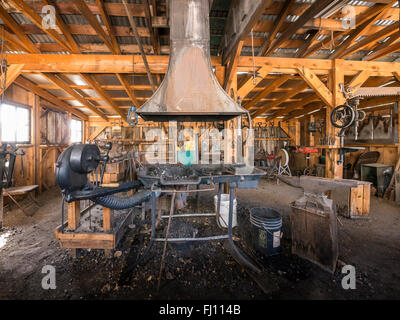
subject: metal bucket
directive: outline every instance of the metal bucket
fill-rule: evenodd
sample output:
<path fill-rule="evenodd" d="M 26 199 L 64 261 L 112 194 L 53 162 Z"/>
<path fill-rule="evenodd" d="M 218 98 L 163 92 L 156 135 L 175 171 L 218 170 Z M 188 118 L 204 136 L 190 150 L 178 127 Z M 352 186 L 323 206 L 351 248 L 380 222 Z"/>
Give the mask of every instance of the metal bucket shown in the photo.
<path fill-rule="evenodd" d="M 269 208 L 263 208 L 252 208 L 250 211 L 250 221 L 252 225 L 252 232 L 253 244 L 256 250 L 265 255 L 268 256 L 279 254 L 280 250 L 281 229 L 282 225 L 282 218 L 280 213 L 273 209 Z"/>

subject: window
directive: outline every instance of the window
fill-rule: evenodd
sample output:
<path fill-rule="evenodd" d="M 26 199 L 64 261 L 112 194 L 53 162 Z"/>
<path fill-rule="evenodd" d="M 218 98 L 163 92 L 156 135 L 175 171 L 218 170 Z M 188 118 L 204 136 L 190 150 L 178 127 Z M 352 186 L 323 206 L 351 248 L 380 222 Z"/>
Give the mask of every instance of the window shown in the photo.
<path fill-rule="evenodd" d="M 82 121 L 73 119 L 71 119 L 71 123 L 70 127 L 71 133 L 70 137 L 71 143 L 81 143 L 82 141 Z"/>
<path fill-rule="evenodd" d="M 1 136 L 1 140 L 5 142 L 16 143 L 30 143 L 30 112 L 29 108 L 17 106 L 5 103 L 0 105 L 0 116 Z"/>

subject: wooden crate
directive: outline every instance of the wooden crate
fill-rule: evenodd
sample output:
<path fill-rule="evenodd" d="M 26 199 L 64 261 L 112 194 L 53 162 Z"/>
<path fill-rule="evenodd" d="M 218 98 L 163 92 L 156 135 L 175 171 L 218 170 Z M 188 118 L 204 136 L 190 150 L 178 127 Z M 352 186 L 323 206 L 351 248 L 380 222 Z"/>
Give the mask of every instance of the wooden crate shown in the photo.
<path fill-rule="evenodd" d="M 331 198 L 334 202 L 338 215 L 340 215 L 349 218 L 369 218 L 370 210 L 371 183 L 362 181 L 356 181 L 356 186 L 349 188 L 343 188 L 334 190 L 331 194 Z"/>

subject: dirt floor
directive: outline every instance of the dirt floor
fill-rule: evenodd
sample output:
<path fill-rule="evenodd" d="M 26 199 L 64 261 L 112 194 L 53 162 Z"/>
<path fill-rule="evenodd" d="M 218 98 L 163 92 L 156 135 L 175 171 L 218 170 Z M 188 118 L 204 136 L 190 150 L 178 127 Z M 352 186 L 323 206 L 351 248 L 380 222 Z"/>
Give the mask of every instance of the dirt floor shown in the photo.
<path fill-rule="evenodd" d="M 248 239 L 250 228 L 248 219 L 249 209 L 258 206 L 276 208 L 283 216 L 283 236 L 280 255 L 264 258 L 256 254 L 265 269 L 261 278 L 254 278 L 232 258 L 223 242 L 193 244 L 168 245 L 163 274 L 159 290 L 157 288 L 163 244 L 159 243 L 153 246 L 146 260 L 132 272 L 127 272 L 127 267 L 132 265 L 148 244 L 149 232 L 149 213 L 144 221 L 137 215 L 118 247 L 118 252 L 113 258 L 106 258 L 102 250 L 82 250 L 78 258 L 72 259 L 66 249 L 61 249 L 54 236 L 54 230 L 61 222 L 61 196 L 56 188 L 39 196 L 42 206 L 33 217 L 27 217 L 16 209 L 5 214 L 5 228 L 0 233 L 0 299 L 400 299 L 400 207 L 394 203 L 373 197 L 371 201 L 371 220 L 352 220 L 341 217 L 339 226 L 339 261 L 337 271 L 332 275 L 309 262 L 290 253 L 289 204 L 301 195 L 302 191 L 284 184 L 262 180 L 257 190 L 238 190 L 238 219 L 240 226 L 234 232 L 240 246 L 249 254 L 253 254 Z M 204 220 L 177 220 L 171 226 L 171 234 L 177 236 L 209 235 L 220 231 L 215 223 L 215 217 Z M 341 268 L 342 264 L 350 264 L 356 267 L 357 281 L 355 290 L 343 290 L 341 284 Z M 42 267 L 49 264 L 56 268 L 56 290 L 42 290 Z M 202 211 L 209 212 L 213 210 L 212 194 L 202 194 Z"/>

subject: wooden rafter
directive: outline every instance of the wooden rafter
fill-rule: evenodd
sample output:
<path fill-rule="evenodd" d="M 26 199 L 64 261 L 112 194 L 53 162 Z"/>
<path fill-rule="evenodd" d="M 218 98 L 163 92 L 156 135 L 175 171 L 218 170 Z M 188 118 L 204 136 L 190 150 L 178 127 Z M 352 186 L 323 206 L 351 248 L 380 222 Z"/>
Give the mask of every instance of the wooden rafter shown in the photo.
<path fill-rule="evenodd" d="M 14 65 L 10 65 L 7 69 L 5 85 L 4 91 L 8 88 L 21 73 L 23 68 L 23 65 L 20 65 L 16 64 Z M 0 79 L 0 80 L 3 85 L 4 81 L 4 74 L 3 74 Z M 4 93 L 3 92 L 0 87 L 0 94 Z"/>
<path fill-rule="evenodd" d="M 117 76 L 127 94 L 135 107 L 139 109 L 140 105 L 136 98 L 133 94 L 132 90 L 127 80 L 124 75 L 120 74 L 117 74 Z M 148 88 L 151 89 L 151 87 Z"/>
<path fill-rule="evenodd" d="M 101 87 L 98 83 L 93 77 L 92 75 L 86 74 L 80 74 L 81 77 L 99 94 L 112 108 L 118 115 L 120 115 L 123 121 L 126 122 L 126 116 L 121 110 L 119 107 L 111 98 Z"/>
<path fill-rule="evenodd" d="M 255 79 L 251 77 L 238 89 L 238 96 L 242 99 L 244 99 L 261 81 L 266 78 L 266 77 L 270 72 L 272 68 L 271 66 L 263 66 L 256 72 L 256 76 Z"/>
<path fill-rule="evenodd" d="M 146 20 L 148 27 L 151 39 L 151 41 L 153 48 L 154 54 L 160 54 L 161 47 L 160 42 L 159 34 L 157 28 L 153 28 L 152 25 L 152 16 L 150 8 L 150 5 L 148 0 L 144 0 L 143 4 L 145 9 Z M 152 1 L 152 4 L 153 10 L 156 10 L 156 5 L 157 7 L 156 1 Z"/>
<path fill-rule="evenodd" d="M 70 46 L 72 54 L 73 53 L 81 53 L 80 47 L 79 46 L 73 37 L 71 33 L 69 28 L 60 17 L 56 3 L 52 0 L 42 0 L 42 3 L 46 5 L 52 5 L 56 10 L 56 21 L 57 25 L 62 33 L 66 39 L 69 46 Z"/>
<path fill-rule="evenodd" d="M 296 33 L 296 31 L 303 27 L 304 25 L 331 2 L 331 0 L 320 0 L 315 2 L 293 23 L 283 32 L 279 38 L 274 40 L 271 45 L 266 52 L 266 55 L 270 54 L 282 44 L 286 41 L 289 40 L 292 35 Z"/>
<path fill-rule="evenodd" d="M 52 38 L 61 46 L 67 51 L 71 51 L 71 48 L 66 44 L 64 40 L 54 29 L 50 28 L 43 28 L 42 25 L 42 18 L 29 6 L 22 0 L 8 0 L 14 5 L 30 20 Z"/>
<path fill-rule="evenodd" d="M 288 114 L 292 111 L 298 109 L 300 109 L 305 106 L 311 103 L 317 101 L 321 101 L 315 93 L 311 94 L 307 97 L 301 100 L 301 102 L 297 103 L 293 103 L 292 105 L 285 108 L 275 113 L 267 119 L 268 121 L 284 115 Z"/>
<path fill-rule="evenodd" d="M 243 41 L 240 41 L 235 51 L 230 60 L 229 64 L 226 69 L 225 80 L 224 86 L 225 90 L 229 93 L 232 86 L 232 84 L 234 77 L 236 77 L 238 59 L 239 59 L 242 49 L 243 45 Z"/>
<path fill-rule="evenodd" d="M 384 14 L 387 7 L 383 8 L 378 14 L 367 20 L 363 23 L 356 27 L 356 29 L 351 32 L 346 40 L 342 42 L 342 43 L 339 47 L 335 48 L 335 52 L 330 56 L 330 58 L 335 59 L 342 57 L 343 57 L 343 55 L 349 47 L 353 44 L 356 39 L 365 34 L 366 30 L 377 20 L 381 18 Z M 392 5 L 397 1 L 392 1 L 391 3 Z"/>
<path fill-rule="evenodd" d="M 339 57 L 344 58 L 366 47 L 372 43 L 374 43 L 388 36 L 389 36 L 399 30 L 399 26 L 395 23 L 392 24 L 376 33 L 369 36 L 365 39 L 361 41 L 358 42 L 343 52 L 344 53 Z"/>
<path fill-rule="evenodd" d="M 287 16 L 289 11 L 295 2 L 295 0 L 286 0 L 283 5 L 281 10 L 278 16 L 274 22 L 274 24 L 268 35 L 268 36 L 265 40 L 258 55 L 263 57 L 266 53 L 272 41 L 274 41 L 277 34 L 281 28 Z"/>
<path fill-rule="evenodd" d="M 152 86 L 152 91 L 155 92 L 155 86 L 151 72 L 143 47 L 141 41 L 140 36 L 139 36 L 135 22 L 133 18 L 131 10 L 126 1 L 127 0 L 122 0 L 122 2 L 125 8 L 128 18 L 130 24 L 140 51 L 146 71 L 150 85 Z"/>
<path fill-rule="evenodd" d="M 264 11 L 274 1 L 270 0 L 238 0 L 233 2 L 233 4 L 228 16 L 227 27 L 225 31 L 224 37 L 221 43 L 222 47 L 220 51 L 222 51 L 222 60 L 224 65 L 225 65 L 238 45 L 250 32 Z"/>
<path fill-rule="evenodd" d="M 85 18 L 94 29 L 98 35 L 106 45 L 111 52 L 115 53 L 114 48 L 110 40 L 102 27 L 90 9 L 89 9 L 87 4 L 82 0 L 73 0 L 73 2 L 77 7 Z"/>
<path fill-rule="evenodd" d="M 103 0 L 96 0 L 96 3 L 99 8 L 101 16 L 106 27 L 109 37 L 111 40 L 112 48 L 113 48 L 112 52 L 115 54 L 120 54 L 121 52 L 119 46 L 115 37 L 114 31 L 112 26 L 104 4 Z"/>
<path fill-rule="evenodd" d="M 389 9 L 392 5 L 392 3 L 388 3 L 384 4 L 376 4 L 363 12 L 356 16 L 356 28 L 376 16 L 384 10 Z M 331 41 L 336 41 L 340 37 L 344 37 L 350 35 L 353 31 L 353 29 L 349 29 L 348 31 L 342 32 L 334 32 L 332 37 L 327 37 L 326 39 L 322 40 L 318 43 L 312 47 L 305 53 L 303 57 L 307 57 L 326 46 L 328 46 Z"/>
<path fill-rule="evenodd" d="M 308 48 L 312 47 L 319 35 L 320 34 L 318 30 L 310 30 L 308 33 L 308 37 L 304 43 L 299 49 L 296 54 L 296 57 L 299 58 L 303 57 L 306 52 Z"/>
<path fill-rule="evenodd" d="M 70 112 L 75 115 L 82 119 L 86 120 L 88 119 L 87 115 L 76 109 L 75 109 L 68 104 L 46 91 L 36 85 L 32 82 L 21 76 L 14 81 L 14 83 L 23 88 L 34 93 L 53 104 L 55 108 L 65 112 Z"/>
<path fill-rule="evenodd" d="M 274 107 L 276 107 L 303 91 L 308 87 L 307 83 L 303 82 L 300 83 L 300 84 L 295 87 L 295 88 L 276 100 L 269 104 L 259 108 L 253 112 L 252 116 L 259 116 L 270 110 Z"/>
<path fill-rule="evenodd" d="M 46 78 L 48 80 L 53 83 L 61 89 L 77 100 L 84 106 L 102 118 L 107 121 L 108 120 L 106 116 L 98 109 L 92 104 L 83 97 L 77 93 L 74 89 L 70 88 L 66 83 L 55 75 L 47 73 L 46 74 L 42 74 L 42 76 Z"/>
<path fill-rule="evenodd" d="M 400 31 L 398 31 L 390 37 L 390 39 L 385 42 L 371 54 L 366 56 L 363 60 L 366 61 L 372 61 L 383 57 L 400 50 L 400 42 L 395 42 L 400 39 Z"/>
<path fill-rule="evenodd" d="M 319 103 L 312 103 L 302 109 L 296 110 L 285 116 L 283 120 L 286 121 L 287 121 L 295 117 L 301 116 L 320 109 L 325 106 L 325 104 L 321 102 Z"/>
<path fill-rule="evenodd" d="M 334 104 L 333 98 L 333 94 L 311 69 L 303 67 L 299 67 L 298 70 L 300 75 L 304 80 L 327 105 L 333 106 Z"/>
<path fill-rule="evenodd" d="M 16 35 L 19 39 L 29 51 L 31 53 L 40 53 L 40 51 L 33 43 L 23 32 L 21 28 L 14 20 L 6 11 L 0 3 L 0 17 L 4 22 Z"/>
<path fill-rule="evenodd" d="M 254 106 L 258 103 L 265 97 L 283 84 L 291 78 L 287 75 L 286 75 L 275 80 L 269 85 L 265 88 L 255 97 L 250 101 L 243 106 L 248 110 Z"/>

